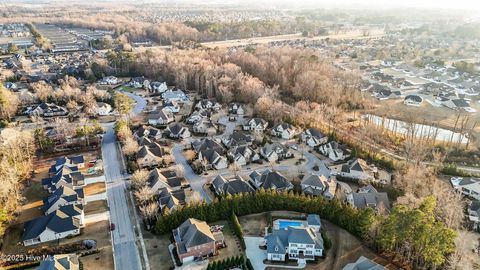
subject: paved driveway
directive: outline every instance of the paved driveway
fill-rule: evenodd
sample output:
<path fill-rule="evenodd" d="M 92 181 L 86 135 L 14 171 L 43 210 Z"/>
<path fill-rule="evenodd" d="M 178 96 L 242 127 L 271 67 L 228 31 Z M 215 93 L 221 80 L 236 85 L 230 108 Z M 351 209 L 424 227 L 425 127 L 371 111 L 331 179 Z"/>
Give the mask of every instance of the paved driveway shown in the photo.
<path fill-rule="evenodd" d="M 105 176 L 103 175 L 101 176 L 93 177 L 89 177 L 85 178 L 85 185 L 96 183 L 103 182 L 105 182 Z"/>
<path fill-rule="evenodd" d="M 101 200 L 107 200 L 107 193 L 105 192 L 97 194 L 94 195 L 86 196 L 85 199 L 87 203 L 90 202 Z"/>
<path fill-rule="evenodd" d="M 263 241 L 263 237 L 244 237 L 245 242 L 246 246 L 246 255 L 250 260 L 254 269 L 257 270 L 264 270 L 266 266 L 263 262 L 263 260 L 267 258 L 266 250 L 263 250 L 259 248 L 260 243 Z"/>

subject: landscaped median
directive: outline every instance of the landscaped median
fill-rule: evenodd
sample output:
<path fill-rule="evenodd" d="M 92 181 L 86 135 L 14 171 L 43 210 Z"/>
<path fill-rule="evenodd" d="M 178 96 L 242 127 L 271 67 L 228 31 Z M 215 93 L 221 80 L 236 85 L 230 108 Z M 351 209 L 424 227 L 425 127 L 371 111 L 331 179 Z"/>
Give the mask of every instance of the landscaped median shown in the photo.
<path fill-rule="evenodd" d="M 232 196 L 227 196 L 208 204 L 204 202 L 189 205 L 163 216 L 157 221 L 156 232 L 160 234 L 170 233 L 174 229 L 178 227 L 181 223 L 189 218 L 194 218 L 205 221 L 209 223 L 221 220 L 227 220 L 231 218 L 232 212 L 240 216 L 270 211 L 281 210 L 309 213 L 315 213 L 350 232 L 358 237 L 365 238 L 375 220 L 375 215 L 372 209 L 358 210 L 336 200 L 329 201 L 319 197 L 308 197 L 302 194 L 298 194 L 291 192 L 281 192 L 260 190 L 254 193 L 243 194 Z"/>

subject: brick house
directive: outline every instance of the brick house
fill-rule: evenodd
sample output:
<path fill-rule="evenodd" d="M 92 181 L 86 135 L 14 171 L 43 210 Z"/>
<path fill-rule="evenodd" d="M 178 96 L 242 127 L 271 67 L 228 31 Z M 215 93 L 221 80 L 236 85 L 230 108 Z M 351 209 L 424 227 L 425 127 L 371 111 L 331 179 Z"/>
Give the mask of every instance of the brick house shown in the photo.
<path fill-rule="evenodd" d="M 172 231 L 175 241 L 176 251 L 180 260 L 185 263 L 186 262 L 192 261 L 197 258 L 207 257 L 216 254 L 216 242 L 215 237 L 210 230 L 210 226 L 205 222 L 193 218 L 189 218 L 176 229 Z"/>

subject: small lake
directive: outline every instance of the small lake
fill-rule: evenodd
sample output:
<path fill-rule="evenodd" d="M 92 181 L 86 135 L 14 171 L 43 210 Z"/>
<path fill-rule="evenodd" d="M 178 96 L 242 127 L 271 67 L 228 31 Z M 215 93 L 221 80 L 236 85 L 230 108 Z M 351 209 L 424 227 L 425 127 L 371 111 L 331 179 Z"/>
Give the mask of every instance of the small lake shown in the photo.
<path fill-rule="evenodd" d="M 461 142 L 463 145 L 469 142 L 468 138 L 465 134 L 461 134 L 450 130 L 432 126 L 428 125 L 419 124 L 415 124 L 415 136 L 419 138 L 432 137 L 436 134 L 436 141 L 443 141 L 447 142 L 451 141 L 455 143 Z M 375 115 L 368 114 L 361 116 L 370 122 L 380 126 L 384 125 L 383 126 L 387 129 L 394 132 L 405 135 L 409 132 L 410 129 L 409 124 L 403 121 L 380 117 Z"/>

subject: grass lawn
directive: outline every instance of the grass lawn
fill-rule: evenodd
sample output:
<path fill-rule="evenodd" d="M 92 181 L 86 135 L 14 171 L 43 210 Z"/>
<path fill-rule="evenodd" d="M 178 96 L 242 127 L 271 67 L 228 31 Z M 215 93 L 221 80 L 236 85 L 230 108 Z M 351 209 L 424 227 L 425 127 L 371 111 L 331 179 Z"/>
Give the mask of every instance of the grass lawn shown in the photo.
<path fill-rule="evenodd" d="M 345 230 L 325 220 L 322 220 L 322 226 L 327 232 L 327 234 L 332 241 L 333 246 L 327 253 L 327 257 L 324 259 L 318 259 L 316 263 L 309 263 L 305 269 L 327 270 L 334 269 L 341 269 L 348 263 L 356 261 L 360 256 L 364 256 L 375 261 L 375 262 L 397 269 L 384 259 L 362 244 L 360 240 Z M 301 213 L 282 211 L 275 211 L 239 217 L 245 236 L 263 236 L 266 226 L 270 226 L 271 218 L 282 217 L 299 218 Z"/>
<path fill-rule="evenodd" d="M 120 89 L 118 90 L 121 90 L 127 92 L 133 93 L 138 91 L 142 89 L 137 89 L 132 87 L 126 86 L 122 86 L 118 88 Z"/>
<path fill-rule="evenodd" d="M 226 221 L 219 221 L 221 222 L 216 222 L 209 225 L 224 225 L 223 233 L 226 245 L 226 247 L 222 249 L 219 250 L 219 255 L 216 256 L 212 258 L 210 258 L 210 261 L 222 260 L 227 258 L 244 254 L 244 252 L 241 248 L 240 242 L 236 235 L 234 233 L 232 226 Z"/>
<path fill-rule="evenodd" d="M 107 201 L 105 200 L 100 200 L 96 201 L 90 202 L 85 205 L 84 213 L 86 216 L 89 215 L 101 213 L 108 211 Z"/>
<path fill-rule="evenodd" d="M 146 248 L 148 258 L 150 264 L 153 268 L 151 269 L 162 270 L 168 270 L 174 266 L 168 248 L 169 243 L 170 245 L 170 239 L 171 235 L 167 234 L 163 235 L 155 235 L 150 232 L 146 231 L 142 229 L 142 231 Z"/>

